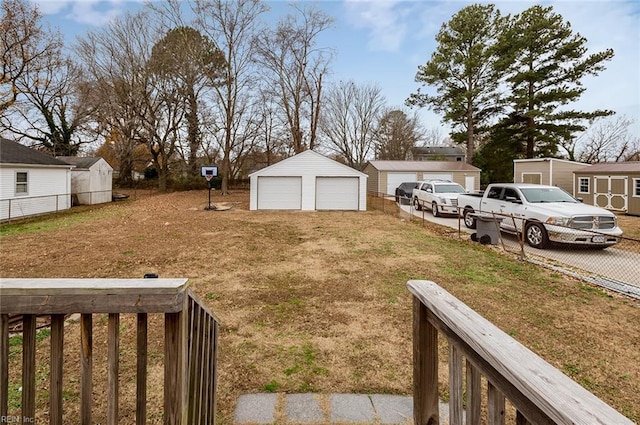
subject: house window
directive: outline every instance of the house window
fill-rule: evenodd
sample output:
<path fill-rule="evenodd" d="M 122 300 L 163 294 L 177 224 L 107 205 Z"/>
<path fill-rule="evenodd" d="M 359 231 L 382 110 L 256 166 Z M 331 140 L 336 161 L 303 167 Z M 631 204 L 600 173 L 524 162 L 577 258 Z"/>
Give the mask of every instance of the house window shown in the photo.
<path fill-rule="evenodd" d="M 21 195 L 28 194 L 28 173 L 26 172 L 16 172 L 16 195 Z"/>
<path fill-rule="evenodd" d="M 633 181 L 633 196 L 636 197 L 640 197 L 640 178 L 634 178 Z"/>
<path fill-rule="evenodd" d="M 590 178 L 586 177 L 580 177 L 578 183 L 578 193 L 586 194 L 590 193 Z"/>

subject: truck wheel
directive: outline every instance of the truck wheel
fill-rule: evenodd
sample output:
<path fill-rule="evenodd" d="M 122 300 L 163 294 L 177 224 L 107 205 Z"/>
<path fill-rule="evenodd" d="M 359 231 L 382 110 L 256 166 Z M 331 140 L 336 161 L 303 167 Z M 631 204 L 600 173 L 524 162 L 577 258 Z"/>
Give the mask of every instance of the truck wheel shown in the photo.
<path fill-rule="evenodd" d="M 547 247 L 549 242 L 548 237 L 546 230 L 542 224 L 533 222 L 527 224 L 525 232 L 525 238 L 527 242 L 531 247 L 536 248 L 543 249 Z"/>
<path fill-rule="evenodd" d="M 433 202 L 431 208 L 432 206 L 432 213 L 434 217 L 439 217 L 440 215 L 440 214 L 437 203 L 435 202 Z"/>
<path fill-rule="evenodd" d="M 422 208 L 420 204 L 420 202 L 418 198 L 416 198 L 418 197 L 414 198 L 414 206 L 416 210 L 420 211 Z"/>
<path fill-rule="evenodd" d="M 470 215 L 474 212 L 473 209 L 468 208 L 464 210 L 463 215 L 464 222 L 466 227 L 470 229 L 476 229 L 476 219 Z"/>

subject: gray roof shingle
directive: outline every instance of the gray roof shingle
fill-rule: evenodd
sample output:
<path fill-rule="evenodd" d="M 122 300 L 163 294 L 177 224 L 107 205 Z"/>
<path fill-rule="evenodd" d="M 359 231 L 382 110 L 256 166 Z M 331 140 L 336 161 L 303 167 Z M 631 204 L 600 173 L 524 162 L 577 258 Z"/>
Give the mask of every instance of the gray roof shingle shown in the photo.
<path fill-rule="evenodd" d="M 50 166 L 63 166 L 70 167 L 70 165 L 53 157 L 53 156 L 38 151 L 5 138 L 0 137 L 0 163 L 5 164 L 45 165 Z"/>

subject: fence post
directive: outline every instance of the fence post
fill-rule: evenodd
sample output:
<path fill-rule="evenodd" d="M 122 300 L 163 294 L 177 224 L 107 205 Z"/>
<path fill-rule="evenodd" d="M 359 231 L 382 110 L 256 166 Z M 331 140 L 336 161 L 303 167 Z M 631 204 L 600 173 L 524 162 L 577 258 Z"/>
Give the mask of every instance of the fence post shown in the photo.
<path fill-rule="evenodd" d="M 413 300 L 413 388 L 414 410 L 414 425 L 431 425 L 439 424 L 438 372 L 438 363 L 437 330 L 427 319 L 427 307 L 414 295 Z"/>

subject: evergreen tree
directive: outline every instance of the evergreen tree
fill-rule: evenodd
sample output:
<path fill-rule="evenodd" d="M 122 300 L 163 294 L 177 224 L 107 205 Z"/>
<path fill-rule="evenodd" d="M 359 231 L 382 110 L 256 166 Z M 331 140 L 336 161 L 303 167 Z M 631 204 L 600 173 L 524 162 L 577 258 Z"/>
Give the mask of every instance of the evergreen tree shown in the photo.
<path fill-rule="evenodd" d="M 484 130 L 493 116 L 500 111 L 498 91 L 499 78 L 493 65 L 493 49 L 503 24 L 503 20 L 494 5 L 483 5 L 475 4 L 464 8 L 454 15 L 450 21 L 444 24 L 436 37 L 439 46 L 425 65 L 420 65 L 415 78 L 416 82 L 437 87 L 437 95 L 429 95 L 418 90 L 407 99 L 408 105 L 429 106 L 433 111 L 444 114 L 444 121 L 451 124 L 455 135 L 454 140 L 460 142 L 464 140 L 467 150 L 467 161 L 471 161 L 475 148 L 476 135 Z"/>
<path fill-rule="evenodd" d="M 512 109 L 510 113 L 511 119 L 503 121 L 498 125 L 508 127 L 510 132 L 518 135 L 519 141 L 526 146 L 525 158 L 556 155 L 558 144 L 573 137 L 576 132 L 585 131 L 584 120 L 613 114 L 612 111 L 600 110 L 585 112 L 564 108 L 571 102 L 576 102 L 585 90 L 580 81 L 587 75 L 596 75 L 605 68 L 603 63 L 613 57 L 613 50 L 609 49 L 587 56 L 586 39 L 579 34 L 573 32 L 569 23 L 564 21 L 561 15 L 553 13 L 552 7 L 536 5 L 513 17 L 499 39 L 498 50 L 499 59 L 496 63 L 496 70 L 503 75 L 509 90 L 508 101 Z M 514 125 L 519 126 L 516 132 Z"/>

